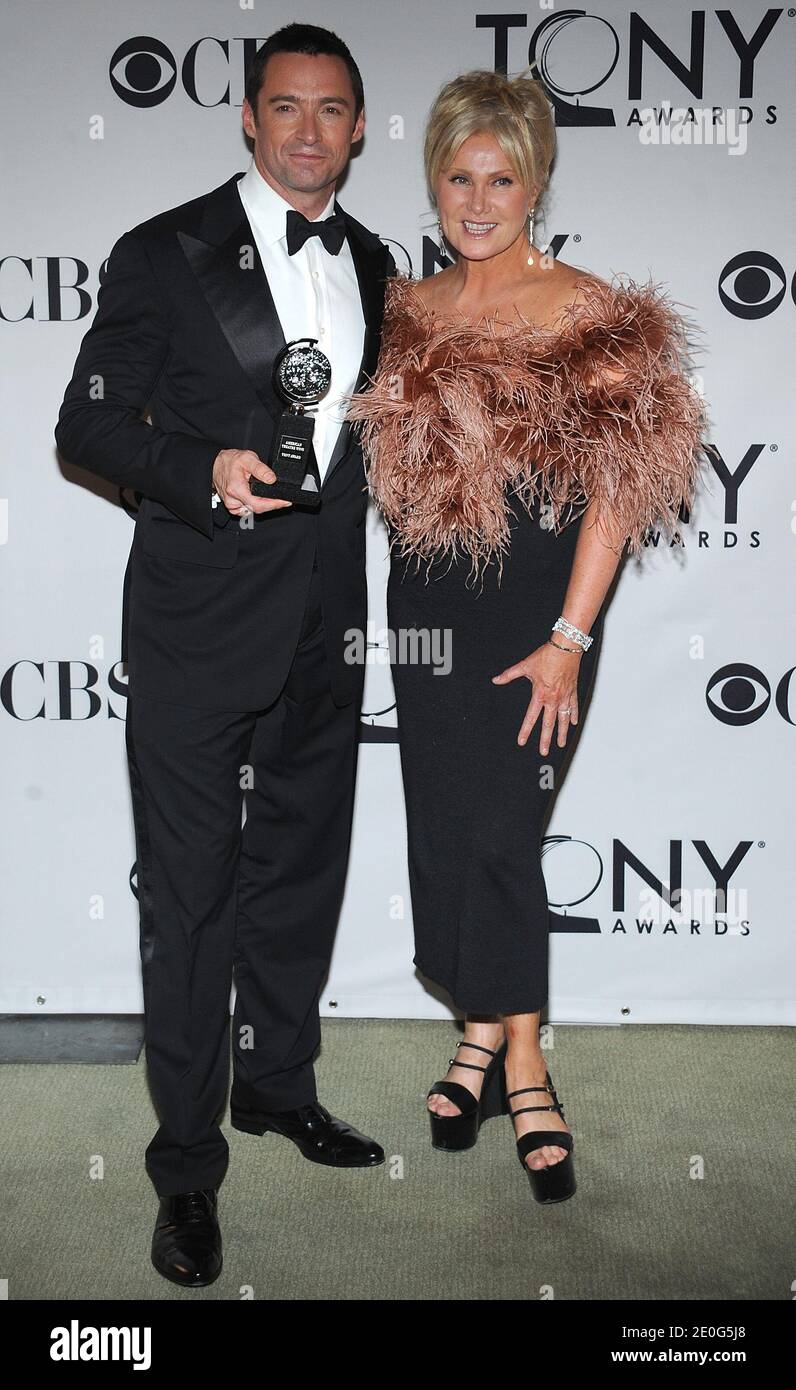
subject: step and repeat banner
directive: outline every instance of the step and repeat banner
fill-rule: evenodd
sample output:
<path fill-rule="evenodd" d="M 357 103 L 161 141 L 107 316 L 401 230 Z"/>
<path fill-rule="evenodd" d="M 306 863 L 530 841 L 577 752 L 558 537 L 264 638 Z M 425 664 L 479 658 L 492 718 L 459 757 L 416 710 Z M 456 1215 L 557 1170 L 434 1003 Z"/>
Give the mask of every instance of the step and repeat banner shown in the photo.
<path fill-rule="evenodd" d="M 502 8 L 456 0 L 284 4 L 211 0 L 4 0 L 3 13 L 4 200 L 0 260 L 3 617 L 0 724 L 4 799 L 1 1011 L 9 1013 L 141 1012 L 134 843 L 124 743 L 126 672 L 120 661 L 121 592 L 136 502 L 58 459 L 52 431 L 82 337 L 94 316 L 100 270 L 118 235 L 148 217 L 211 189 L 250 163 L 240 121 L 246 61 L 271 31 L 296 18 L 333 28 L 350 45 L 365 80 L 367 135 L 338 192 L 341 204 L 389 243 L 401 271 L 425 276 L 442 263 L 420 159 L 425 115 L 442 82 L 471 67 L 496 67 L 514 74 L 535 60 L 556 109 L 560 150 L 537 241 L 568 262 L 600 274 L 654 279 L 701 332 L 693 379 L 707 401 L 712 452 L 701 493 L 676 542 L 653 533 L 640 558 L 626 561 L 610 606 L 591 707 L 547 829 L 544 858 L 552 925 L 549 1018 L 562 1021 L 784 1024 L 793 1021 L 794 935 L 794 564 L 796 532 L 792 366 L 796 315 L 794 10 L 739 0 L 718 11 L 669 0 Z M 370 641 L 351 866 L 323 1013 L 350 1016 L 447 1017 L 448 1005 L 415 974 L 397 727 L 385 634 L 386 532 L 372 509 L 369 522 Z"/>

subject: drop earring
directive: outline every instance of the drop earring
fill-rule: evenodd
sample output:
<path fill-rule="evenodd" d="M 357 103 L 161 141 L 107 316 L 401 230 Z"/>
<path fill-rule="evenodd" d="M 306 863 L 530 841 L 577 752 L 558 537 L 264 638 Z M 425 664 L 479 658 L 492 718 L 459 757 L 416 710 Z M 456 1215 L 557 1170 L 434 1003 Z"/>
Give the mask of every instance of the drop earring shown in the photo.
<path fill-rule="evenodd" d="M 447 255 L 448 251 L 447 247 L 445 243 L 445 239 L 440 218 L 438 217 L 437 221 L 438 233 L 438 241 L 440 250 Z"/>
<path fill-rule="evenodd" d="M 533 254 L 533 242 L 534 216 L 535 208 L 531 208 L 529 215 L 528 240 L 529 242 L 529 253 L 527 263 L 530 266 L 534 264 Z"/>

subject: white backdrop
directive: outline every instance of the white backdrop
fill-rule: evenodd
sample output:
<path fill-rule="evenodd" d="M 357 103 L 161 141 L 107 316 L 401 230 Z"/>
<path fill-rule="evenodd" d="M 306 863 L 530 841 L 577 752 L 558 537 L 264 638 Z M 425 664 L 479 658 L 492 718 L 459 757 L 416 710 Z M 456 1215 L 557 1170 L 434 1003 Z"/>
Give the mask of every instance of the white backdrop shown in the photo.
<path fill-rule="evenodd" d="M 58 461 L 52 431 L 80 342 L 94 314 L 99 270 L 117 236 L 137 222 L 216 186 L 250 161 L 239 123 L 246 51 L 294 17 L 333 27 L 351 45 L 366 84 L 367 135 L 339 193 L 342 205 L 389 241 L 402 269 L 430 273 L 435 251 L 420 159 L 424 117 L 441 82 L 470 67 L 523 68 L 535 50 L 559 103 L 559 156 L 540 240 L 567 261 L 605 275 L 652 276 L 705 332 L 699 383 L 707 398 L 716 461 L 679 545 L 655 544 L 625 566 L 608 618 L 592 705 L 549 826 L 544 866 L 553 914 L 549 1015 L 560 1021 L 786 1023 L 794 1018 L 793 671 L 794 423 L 791 411 L 796 212 L 792 174 L 794 13 L 742 0 L 721 13 L 667 0 L 594 4 L 586 14 L 532 6 L 501 30 L 498 8 L 448 0 L 293 5 L 149 0 L 5 0 L 3 8 L 4 204 L 0 266 L 4 396 L 2 415 L 4 609 L 0 698 L 5 824 L 2 842 L 3 923 L 0 1010 L 7 1012 L 140 1012 L 140 988 L 132 822 L 124 750 L 125 676 L 119 661 L 122 580 L 134 522 L 112 490 Z M 352 1016 L 439 1017 L 448 1012 L 414 974 L 399 763 L 388 668 L 373 664 L 368 673 L 351 866 L 324 1012 Z M 371 513 L 368 563 L 374 640 L 384 623 L 385 534 Z M 715 897 L 727 872 L 727 911 Z M 667 899 L 681 886 L 680 912 Z"/>

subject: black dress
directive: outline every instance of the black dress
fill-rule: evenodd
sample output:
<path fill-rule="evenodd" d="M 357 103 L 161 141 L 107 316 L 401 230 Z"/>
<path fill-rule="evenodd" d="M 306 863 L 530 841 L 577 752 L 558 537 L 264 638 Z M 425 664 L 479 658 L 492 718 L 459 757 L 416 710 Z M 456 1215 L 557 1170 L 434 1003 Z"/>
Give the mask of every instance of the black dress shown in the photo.
<path fill-rule="evenodd" d="M 562 614 L 587 500 L 637 554 L 651 525 L 662 523 L 677 536 L 681 505 L 691 506 L 699 470 L 704 411 L 687 375 L 687 325 L 654 285 L 613 285 L 589 276 L 558 327 L 445 324 L 425 307 L 411 282 L 395 278 L 387 284 L 379 366 L 369 388 L 353 397 L 347 418 L 360 423 L 371 492 L 387 523 L 392 551 L 387 597 L 407 825 L 410 884 L 418 969 L 470 1014 L 537 1012 L 547 1001 L 549 916 L 540 850 L 548 813 L 583 723 L 601 643 L 604 604 L 589 631 L 594 642 L 577 661 L 579 720 L 560 749 L 555 726 L 547 756 L 539 754 L 541 714 L 524 748 L 516 742 L 533 690 L 525 677 L 496 687 L 490 678 L 540 648 Z M 450 634 L 452 669 L 440 675 L 434 662 L 403 660 L 401 634 L 415 629 L 432 635 Z"/>
<path fill-rule="evenodd" d="M 392 552 L 387 595 L 388 619 L 394 642 L 391 667 L 396 695 L 400 753 L 407 819 L 408 864 L 415 940 L 414 962 L 424 976 L 444 987 L 459 1010 L 475 1014 L 536 1012 L 547 1002 L 549 911 L 541 860 L 543 825 L 582 720 L 602 635 L 603 611 L 590 629 L 593 645 L 578 659 L 579 724 L 569 727 L 565 748 L 558 747 L 555 728 L 547 757 L 539 753 L 541 715 L 524 748 L 516 740 L 533 691 L 527 678 L 495 686 L 490 678 L 529 655 L 547 639 L 563 608 L 582 517 L 573 521 L 557 536 L 539 525 L 536 514 L 516 501 L 508 505 L 512 541 L 498 586 L 498 564 L 493 559 L 474 582 L 468 558 L 421 561 Z M 436 674 L 432 663 L 400 661 L 402 629 L 450 630 L 450 674 Z"/>

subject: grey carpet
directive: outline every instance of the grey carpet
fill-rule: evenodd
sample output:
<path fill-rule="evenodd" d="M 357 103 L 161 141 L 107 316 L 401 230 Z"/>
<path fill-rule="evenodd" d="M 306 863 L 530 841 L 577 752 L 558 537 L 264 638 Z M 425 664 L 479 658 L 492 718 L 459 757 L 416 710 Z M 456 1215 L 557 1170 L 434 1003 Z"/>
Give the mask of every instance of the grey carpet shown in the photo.
<path fill-rule="evenodd" d="M 0 1280 L 8 1279 L 8 1299 L 214 1299 L 407 1300 L 505 1299 L 784 1300 L 791 1298 L 793 1206 L 791 1153 L 793 1038 L 789 1029 L 678 1026 L 556 1027 L 548 1064 L 575 1138 L 578 1191 L 570 1202 L 538 1207 L 518 1163 L 508 1118 L 488 1121 L 474 1150 L 456 1156 L 431 1150 L 423 1099 L 428 1086 L 444 1072 L 456 1029 L 446 1022 L 324 1019 L 324 1045 L 317 1063 L 320 1099 L 335 1113 L 381 1140 L 389 1159 L 380 1169 L 352 1172 L 329 1170 L 307 1162 L 289 1142 L 272 1134 L 257 1139 L 226 1127 L 231 1161 L 219 1198 L 226 1263 L 217 1283 L 192 1293 L 165 1282 L 148 1263 L 157 1201 L 143 1166 L 143 1149 L 156 1128 L 142 1057 L 136 1065 L 7 1065 L 2 1068 L 0 1155 L 4 1217 L 0 1248 Z M 104 1176 L 91 1177 L 99 1157 Z"/>

